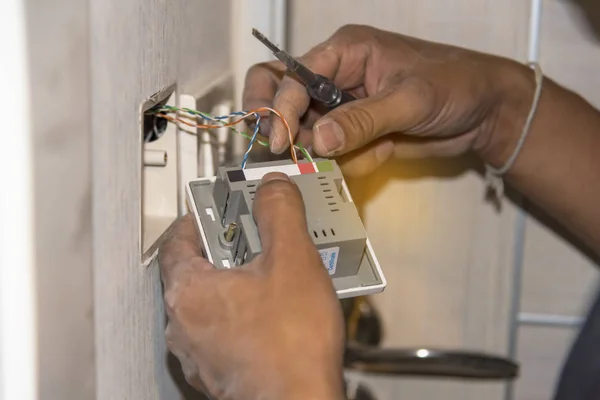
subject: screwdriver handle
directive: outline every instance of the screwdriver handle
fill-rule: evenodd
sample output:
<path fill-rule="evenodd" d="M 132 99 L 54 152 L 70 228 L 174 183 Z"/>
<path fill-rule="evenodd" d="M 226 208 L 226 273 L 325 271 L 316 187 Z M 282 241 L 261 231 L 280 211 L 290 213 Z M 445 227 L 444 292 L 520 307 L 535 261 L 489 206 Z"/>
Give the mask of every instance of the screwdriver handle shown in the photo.
<path fill-rule="evenodd" d="M 332 109 L 336 108 L 343 104 L 356 100 L 354 96 L 348 92 L 341 90 L 334 85 L 332 81 L 321 75 L 316 76 L 315 84 L 307 87 L 308 94 L 314 99 L 324 104 L 328 107 Z"/>
<path fill-rule="evenodd" d="M 346 103 L 356 100 L 356 97 L 355 97 L 351 94 L 349 92 L 343 91 L 340 90 L 340 100 L 336 106 L 335 107 L 339 106 Z"/>

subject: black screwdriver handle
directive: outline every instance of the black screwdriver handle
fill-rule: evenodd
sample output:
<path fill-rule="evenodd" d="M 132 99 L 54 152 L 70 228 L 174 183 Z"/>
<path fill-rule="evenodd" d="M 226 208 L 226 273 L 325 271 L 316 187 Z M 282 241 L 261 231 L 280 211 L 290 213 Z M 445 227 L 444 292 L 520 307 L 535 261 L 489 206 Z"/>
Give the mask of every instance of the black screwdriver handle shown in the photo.
<path fill-rule="evenodd" d="M 336 106 L 335 107 L 345 104 L 352 101 L 356 100 L 356 97 L 355 97 L 351 94 L 348 92 L 344 91 L 340 91 L 340 100 Z"/>
<path fill-rule="evenodd" d="M 317 75 L 315 82 L 313 85 L 307 87 L 308 94 L 314 99 L 324 104 L 328 107 L 332 109 L 336 108 L 343 104 L 356 100 L 354 96 L 348 92 L 341 90 L 334 85 L 332 81 L 321 75 Z"/>

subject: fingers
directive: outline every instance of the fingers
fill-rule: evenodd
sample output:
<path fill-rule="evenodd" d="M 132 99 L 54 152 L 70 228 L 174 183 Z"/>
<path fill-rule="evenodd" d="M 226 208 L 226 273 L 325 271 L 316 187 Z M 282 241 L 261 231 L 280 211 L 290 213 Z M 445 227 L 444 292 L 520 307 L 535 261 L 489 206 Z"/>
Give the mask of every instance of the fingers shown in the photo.
<path fill-rule="evenodd" d="M 181 275 L 193 269 L 203 268 L 212 269 L 212 265 L 202 257 L 200 245 L 200 240 L 194 219 L 192 215 L 188 214 L 177 221 L 169 228 L 166 238 L 159 248 L 158 259 L 161 271 L 161 276 L 167 290 L 176 282 Z"/>
<path fill-rule="evenodd" d="M 299 188 L 284 174 L 278 173 L 270 173 L 265 176 L 257 190 L 254 201 L 253 209 L 254 217 L 256 221 L 263 250 L 267 254 L 284 254 L 288 257 L 292 254 L 289 249 L 312 242 L 308 234 L 304 204 Z"/>
<path fill-rule="evenodd" d="M 313 147 L 316 153 L 322 156 L 333 156 L 343 154 L 357 149 L 389 133 L 408 131 L 423 122 L 429 114 L 431 92 L 428 86 L 419 81 L 407 81 L 394 88 L 379 93 L 371 97 L 346 104 L 330 112 L 315 124 L 314 131 Z"/>
<path fill-rule="evenodd" d="M 258 64 L 250 68 L 246 75 L 242 100 L 243 110 L 250 110 L 262 107 L 272 107 L 274 97 L 280 82 L 284 75 L 285 67 L 281 62 L 277 61 Z"/>
<path fill-rule="evenodd" d="M 337 86 L 343 89 L 351 89 L 355 90 L 363 84 L 366 70 L 367 60 L 371 53 L 370 42 L 377 32 L 370 28 L 355 26 L 348 26 L 337 31 L 331 38 L 312 49 L 298 60 L 313 72 L 332 79 Z M 290 75 L 281 76 L 285 68 L 282 63 L 278 62 L 259 64 L 251 69 L 247 74 L 243 98 L 244 108 L 247 110 L 259 107 L 272 107 L 280 111 L 289 124 L 293 139 L 298 132 L 301 118 L 309 108 L 310 99 L 305 86 Z M 291 145 L 289 135 L 282 121 L 272 116 L 270 120 L 268 133 L 271 151 L 278 154 L 283 152 Z"/>
<path fill-rule="evenodd" d="M 273 107 L 280 111 L 289 124 L 294 135 L 298 132 L 300 118 L 306 113 L 310 104 L 310 99 L 305 86 L 290 75 L 285 75 L 282 80 L 278 90 L 273 100 Z M 339 69 L 341 57 L 334 47 L 324 43 L 312 49 L 304 56 L 299 58 L 299 61 L 313 72 L 333 79 Z M 283 124 L 278 118 L 272 120 L 272 131 L 270 137 L 270 142 L 271 150 L 275 153 L 280 153 L 286 150 L 290 144 L 288 136 Z"/>

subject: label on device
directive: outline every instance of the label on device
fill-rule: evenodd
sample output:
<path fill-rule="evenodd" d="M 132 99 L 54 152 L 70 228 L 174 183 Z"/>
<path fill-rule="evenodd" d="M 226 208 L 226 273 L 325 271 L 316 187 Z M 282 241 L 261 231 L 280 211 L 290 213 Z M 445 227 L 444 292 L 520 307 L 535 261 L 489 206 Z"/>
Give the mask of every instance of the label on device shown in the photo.
<path fill-rule="evenodd" d="M 332 247 L 334 248 L 320 249 L 319 252 L 321 256 L 322 261 L 330 276 L 331 275 L 335 274 L 336 270 L 339 252 L 339 247 Z"/>
<path fill-rule="evenodd" d="M 330 172 L 333 171 L 333 164 L 329 161 L 319 161 L 314 163 L 302 162 L 297 164 L 281 165 L 265 167 L 255 167 L 250 166 L 246 169 L 232 170 L 227 171 L 228 178 L 230 182 L 262 180 L 263 176 L 271 172 L 280 172 L 290 176 L 318 173 Z"/>

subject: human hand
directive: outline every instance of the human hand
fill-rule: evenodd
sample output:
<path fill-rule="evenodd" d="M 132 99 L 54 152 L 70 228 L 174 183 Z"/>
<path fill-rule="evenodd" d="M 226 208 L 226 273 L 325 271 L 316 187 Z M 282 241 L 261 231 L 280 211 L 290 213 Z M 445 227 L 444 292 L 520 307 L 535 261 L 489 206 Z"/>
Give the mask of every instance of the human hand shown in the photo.
<path fill-rule="evenodd" d="M 159 261 L 165 289 L 165 302 L 169 321 L 166 334 L 169 349 L 180 361 L 188 382 L 197 388 L 205 390 L 217 399 L 341 399 L 343 387 L 342 367 L 344 343 L 343 320 L 340 306 L 330 278 L 308 233 L 303 202 L 299 190 L 284 174 L 270 174 L 265 176 L 255 195 L 253 210 L 261 239 L 263 252 L 246 266 L 229 270 L 218 270 L 201 256 L 200 241 L 194 221 L 189 215 L 177 222 L 159 251 Z"/>
<path fill-rule="evenodd" d="M 516 88 L 515 81 L 524 82 L 528 94 L 534 92 L 533 75 L 528 76 L 527 68 L 507 59 L 417 39 L 365 26 L 350 25 L 340 29 L 330 38 L 299 58 L 312 71 L 330 78 L 341 89 L 349 91 L 359 99 L 327 113 L 312 104 L 304 86 L 288 75 L 283 76 L 284 66 L 278 61 L 256 65 L 248 72 L 243 100 L 245 110 L 269 105 L 281 111 L 300 142 L 322 156 L 341 156 L 339 162 L 347 175 L 358 175 L 369 173 L 393 155 L 399 158 L 458 155 L 472 149 L 487 157 L 490 163 L 502 162 L 504 148 L 511 149 L 504 139 L 497 138 L 493 132 L 520 129 L 532 99 Z M 271 150 L 276 153 L 284 151 L 289 143 L 281 122 L 273 119 L 268 128 Z M 505 115 L 507 108 L 520 110 Z M 500 151 L 488 155 L 490 147 Z"/>

